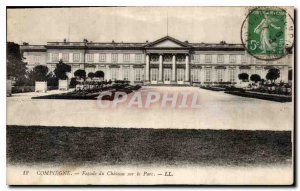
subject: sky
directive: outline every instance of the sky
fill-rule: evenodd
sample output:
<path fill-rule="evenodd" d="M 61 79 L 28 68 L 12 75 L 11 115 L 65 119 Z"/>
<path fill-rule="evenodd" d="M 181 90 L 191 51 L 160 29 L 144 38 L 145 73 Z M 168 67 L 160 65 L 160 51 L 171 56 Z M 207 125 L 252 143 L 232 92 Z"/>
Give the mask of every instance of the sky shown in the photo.
<path fill-rule="evenodd" d="M 246 7 L 104 7 L 86 8 L 46 8 L 24 9 L 7 9 L 7 40 L 15 42 L 20 44 L 24 42 L 31 44 L 46 44 L 46 42 L 54 42 L 61 41 L 65 38 L 73 42 L 80 42 L 85 38 L 94 42 L 110 42 L 113 40 L 116 42 L 144 42 L 147 40 L 151 42 L 167 35 L 168 30 L 168 35 L 182 41 L 188 40 L 190 42 L 198 43 L 202 42 L 209 43 L 218 43 L 223 40 L 229 43 L 241 43 L 240 36 L 242 22 L 246 18 Z"/>

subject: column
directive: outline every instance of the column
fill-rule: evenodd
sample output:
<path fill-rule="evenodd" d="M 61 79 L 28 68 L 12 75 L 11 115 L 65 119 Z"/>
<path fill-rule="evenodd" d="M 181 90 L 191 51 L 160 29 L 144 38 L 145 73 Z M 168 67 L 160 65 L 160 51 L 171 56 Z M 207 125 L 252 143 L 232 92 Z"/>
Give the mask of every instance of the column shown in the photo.
<path fill-rule="evenodd" d="M 190 78 L 189 73 L 190 73 L 189 70 L 189 56 L 190 55 L 186 54 L 185 63 L 185 81 L 188 82 L 189 82 L 189 76 Z"/>
<path fill-rule="evenodd" d="M 158 81 L 162 83 L 163 79 L 162 81 L 163 77 L 162 79 L 163 75 L 163 70 L 162 65 L 163 61 L 162 58 L 162 54 L 160 54 L 159 57 L 159 80 Z"/>
<path fill-rule="evenodd" d="M 172 82 L 175 83 L 176 81 L 176 58 L 175 54 L 173 54 L 172 59 Z"/>
<path fill-rule="evenodd" d="M 147 82 L 151 81 L 149 80 L 150 78 L 149 79 L 150 71 L 150 63 L 149 54 L 147 54 L 146 57 L 146 66 L 145 73 L 146 71 L 145 76 L 146 83 Z"/>

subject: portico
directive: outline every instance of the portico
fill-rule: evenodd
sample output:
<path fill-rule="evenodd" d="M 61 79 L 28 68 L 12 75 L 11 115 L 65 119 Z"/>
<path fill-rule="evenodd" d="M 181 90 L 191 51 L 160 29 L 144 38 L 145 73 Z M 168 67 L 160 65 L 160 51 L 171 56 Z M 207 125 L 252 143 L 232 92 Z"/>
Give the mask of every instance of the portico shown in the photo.
<path fill-rule="evenodd" d="M 189 62 L 191 47 L 184 43 L 175 39 L 169 37 L 164 38 L 149 44 L 145 47 L 146 55 L 146 62 L 145 75 L 146 83 L 155 84 L 190 84 L 190 80 L 189 78 L 190 74 L 190 69 Z"/>

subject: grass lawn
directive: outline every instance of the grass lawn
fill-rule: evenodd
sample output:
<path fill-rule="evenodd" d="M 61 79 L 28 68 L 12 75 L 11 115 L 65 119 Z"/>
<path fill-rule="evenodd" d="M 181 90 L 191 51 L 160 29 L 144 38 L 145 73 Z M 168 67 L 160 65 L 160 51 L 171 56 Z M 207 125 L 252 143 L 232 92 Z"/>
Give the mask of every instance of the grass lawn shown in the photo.
<path fill-rule="evenodd" d="M 7 159 L 10 164 L 49 163 L 80 163 L 119 164 L 189 164 L 212 165 L 257 165 L 286 163 L 292 159 L 291 131 L 259 131 L 225 130 L 201 130 L 159 129 L 136 129 L 114 128 L 84 128 L 62 127 L 20 126 L 7 126 Z"/>

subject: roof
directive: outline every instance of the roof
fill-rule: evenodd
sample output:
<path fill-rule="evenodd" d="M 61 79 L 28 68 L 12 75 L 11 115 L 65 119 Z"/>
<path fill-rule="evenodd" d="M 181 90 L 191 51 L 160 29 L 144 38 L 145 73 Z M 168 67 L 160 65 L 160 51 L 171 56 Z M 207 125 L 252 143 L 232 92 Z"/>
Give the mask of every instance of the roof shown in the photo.
<path fill-rule="evenodd" d="M 26 51 L 45 51 L 48 49 L 140 49 L 153 49 L 165 48 L 157 46 L 167 41 L 171 42 L 178 47 L 185 49 L 190 49 L 207 51 L 212 50 L 230 50 L 243 51 L 245 47 L 241 44 L 228 44 L 224 42 L 222 43 L 192 43 L 186 42 L 188 41 L 183 42 L 174 38 L 170 36 L 166 36 L 164 37 L 152 42 L 137 43 L 121 42 L 113 42 L 115 41 L 109 42 L 49 42 L 45 45 L 21 45 L 21 50 Z M 174 47 L 166 47 L 171 49 Z"/>

